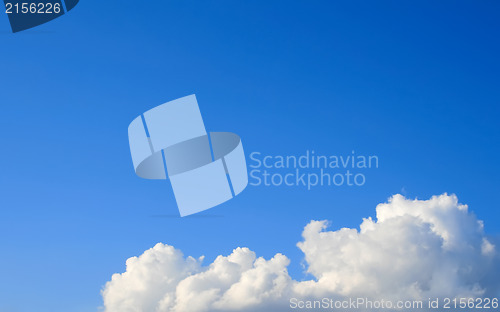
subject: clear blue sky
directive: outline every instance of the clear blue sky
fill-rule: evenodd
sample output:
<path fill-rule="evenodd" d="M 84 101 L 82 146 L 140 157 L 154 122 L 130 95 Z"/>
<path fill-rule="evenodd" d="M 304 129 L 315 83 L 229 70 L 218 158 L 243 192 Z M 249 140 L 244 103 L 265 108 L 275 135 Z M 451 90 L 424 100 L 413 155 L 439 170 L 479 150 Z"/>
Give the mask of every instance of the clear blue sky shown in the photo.
<path fill-rule="evenodd" d="M 100 290 L 113 273 L 125 271 L 125 260 L 161 242 L 172 245 L 193 256 L 206 255 L 208 264 L 217 254 L 229 254 L 234 247 L 245 246 L 268 258 L 280 251 L 291 258 L 290 273 L 296 278 L 302 278 L 301 254 L 296 246 L 303 227 L 312 219 L 331 219 L 333 228 L 358 226 L 362 218 L 375 215 L 375 206 L 397 192 L 421 199 L 446 192 L 454 193 L 484 221 L 487 233 L 500 234 L 498 195 L 499 180 L 500 54 L 500 2 L 494 1 L 172 1 L 158 0 L 145 2 L 82 0 L 72 12 L 47 24 L 22 33 L 11 34 L 6 14 L 0 14 L 1 103 L 0 246 L 0 311 L 74 312 L 93 311 L 101 304 Z M 247 156 L 254 151 L 270 154 L 300 154 L 309 149 L 322 154 L 377 154 L 381 168 L 367 172 L 367 184 L 362 187 L 279 188 L 249 187 L 235 199 L 202 214 L 180 219 L 169 182 L 141 180 L 134 175 L 127 139 L 127 125 L 141 113 L 161 103 L 195 93 L 208 131 L 233 131 L 241 136 Z"/>

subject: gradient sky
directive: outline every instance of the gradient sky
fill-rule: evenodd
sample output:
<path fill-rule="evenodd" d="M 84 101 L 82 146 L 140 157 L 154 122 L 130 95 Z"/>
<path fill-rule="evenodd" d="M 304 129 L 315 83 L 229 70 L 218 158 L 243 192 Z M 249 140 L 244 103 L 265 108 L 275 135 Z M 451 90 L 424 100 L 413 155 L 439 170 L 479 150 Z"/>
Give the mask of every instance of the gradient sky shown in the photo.
<path fill-rule="evenodd" d="M 187 255 L 206 256 L 206 263 L 243 245 L 268 258 L 281 251 L 291 258 L 290 273 L 296 279 L 307 278 L 301 266 L 302 255 L 296 246 L 304 226 L 311 220 L 332 220 L 332 228 L 357 227 L 364 217 L 375 216 L 375 206 L 395 193 L 423 199 L 446 192 L 453 193 L 484 221 L 487 234 L 500 234 L 498 203 L 500 141 L 499 137 L 500 5 L 499 1 L 346 1 L 342 2 L 324 1 L 114 1 L 81 0 L 79 5 L 67 15 L 39 27 L 12 35 L 6 14 L 0 14 L 0 56 L 2 61 L 0 142 L 2 170 L 0 176 L 0 312 L 95 311 L 101 304 L 100 290 L 112 274 L 125 271 L 125 260 L 161 242 L 180 248 Z M 192 217 L 180 218 L 169 182 L 143 180 L 135 176 L 128 147 L 127 126 L 136 116 L 157 105 L 195 92 L 208 131 L 231 131 L 241 136 L 247 157 L 253 151 L 274 155 L 299 155 L 309 150 L 328 155 L 362 154 L 379 156 L 380 168 L 367 171 L 367 183 L 362 187 L 317 187 L 310 191 L 302 187 L 248 187 L 242 194 L 225 204 Z"/>

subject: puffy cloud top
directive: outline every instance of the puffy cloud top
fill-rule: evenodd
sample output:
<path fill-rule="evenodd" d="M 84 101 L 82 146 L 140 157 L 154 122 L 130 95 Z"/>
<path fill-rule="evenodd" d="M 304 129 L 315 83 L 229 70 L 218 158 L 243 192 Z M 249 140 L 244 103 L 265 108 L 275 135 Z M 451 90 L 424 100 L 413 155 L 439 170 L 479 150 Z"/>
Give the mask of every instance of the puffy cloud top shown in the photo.
<path fill-rule="evenodd" d="M 294 298 L 305 300 L 326 297 L 333 298 L 356 297 L 391 300 L 425 299 L 439 297 L 476 297 L 497 295 L 499 283 L 495 275 L 498 270 L 498 255 L 495 245 L 485 236 L 482 222 L 469 212 L 467 206 L 459 204 L 456 196 L 444 194 L 427 200 L 409 200 L 400 195 L 396 195 L 376 207 L 376 222 L 370 218 L 364 219 L 359 230 L 346 228 L 335 231 L 327 231 L 328 221 L 311 221 L 303 230 L 303 241 L 297 244 L 305 256 L 306 270 L 313 278 L 307 281 L 294 281 L 286 271 L 290 260 L 282 254 L 277 254 L 270 260 L 259 258 L 249 248 L 237 248 L 228 256 L 218 256 L 214 262 L 207 266 L 202 266 L 203 258 L 184 257 L 181 251 L 160 243 L 140 256 L 128 259 L 126 272 L 114 275 L 102 291 L 105 312 L 150 312 L 255 311 L 289 311 L 289 299 Z"/>

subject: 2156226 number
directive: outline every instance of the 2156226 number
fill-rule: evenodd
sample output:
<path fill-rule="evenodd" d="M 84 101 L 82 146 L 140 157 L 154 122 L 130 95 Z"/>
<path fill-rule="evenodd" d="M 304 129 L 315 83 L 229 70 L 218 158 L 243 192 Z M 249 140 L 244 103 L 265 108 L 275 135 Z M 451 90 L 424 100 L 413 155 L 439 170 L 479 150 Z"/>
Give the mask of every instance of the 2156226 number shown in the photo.
<path fill-rule="evenodd" d="M 454 299 L 448 298 L 444 298 L 444 303 L 443 308 L 446 309 L 496 309 L 499 307 L 499 303 L 498 298 L 452 298 Z"/>
<path fill-rule="evenodd" d="M 25 14 L 59 14 L 61 11 L 61 3 L 14 3 L 16 4 L 10 3 L 6 3 L 6 14 L 20 14 L 18 13 Z"/>

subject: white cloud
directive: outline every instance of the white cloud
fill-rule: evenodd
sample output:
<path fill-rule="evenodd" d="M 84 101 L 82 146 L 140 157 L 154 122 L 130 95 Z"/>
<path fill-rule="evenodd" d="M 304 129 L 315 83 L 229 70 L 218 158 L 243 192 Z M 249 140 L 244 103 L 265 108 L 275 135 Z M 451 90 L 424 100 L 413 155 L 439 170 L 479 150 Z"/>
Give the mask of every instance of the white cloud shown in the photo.
<path fill-rule="evenodd" d="M 141 256 L 129 258 L 126 262 L 127 271 L 122 274 L 114 274 L 111 281 L 106 286 L 102 293 L 107 311 L 155 311 L 160 302 L 167 302 L 170 300 L 175 300 L 175 293 L 173 293 L 179 283 L 187 277 L 200 272 L 202 258 L 197 260 L 191 257 L 184 258 L 183 253 L 170 246 L 159 243 L 156 246 L 144 252 Z"/>
<path fill-rule="evenodd" d="M 303 241 L 297 244 L 304 254 L 307 272 L 313 276 L 312 280 L 299 282 L 292 279 L 286 270 L 290 260 L 282 254 L 277 254 L 270 260 L 259 258 L 247 248 L 236 248 L 230 256 L 220 256 L 208 266 L 202 266 L 202 259 L 185 258 L 179 250 L 160 243 L 140 256 L 128 259 L 125 273 L 113 275 L 112 280 L 106 284 L 102 292 L 106 312 L 150 312 L 259 311 L 289 311 L 289 300 L 293 297 L 300 299 L 358 297 L 392 300 L 424 299 L 438 297 L 474 297 L 497 294 L 499 283 L 493 276 L 498 270 L 498 256 L 495 245 L 485 236 L 482 222 L 469 212 L 467 206 L 459 204 L 456 196 L 443 194 L 427 200 L 409 200 L 400 195 L 393 196 L 388 202 L 377 206 L 377 220 L 364 219 L 360 226 L 360 230 L 345 228 L 335 231 L 327 231 L 327 221 L 311 221 L 303 230 Z"/>

